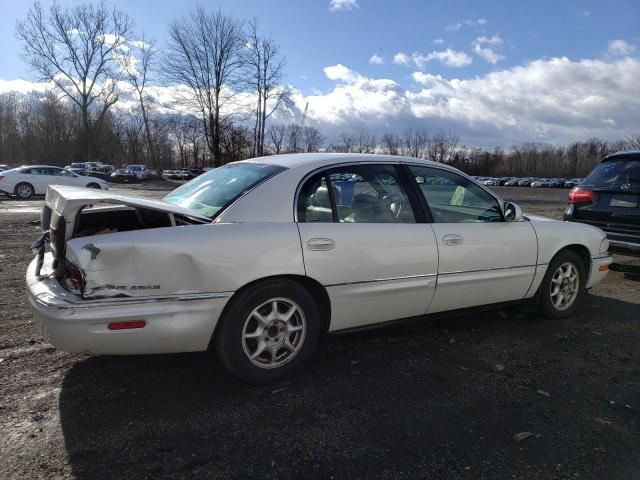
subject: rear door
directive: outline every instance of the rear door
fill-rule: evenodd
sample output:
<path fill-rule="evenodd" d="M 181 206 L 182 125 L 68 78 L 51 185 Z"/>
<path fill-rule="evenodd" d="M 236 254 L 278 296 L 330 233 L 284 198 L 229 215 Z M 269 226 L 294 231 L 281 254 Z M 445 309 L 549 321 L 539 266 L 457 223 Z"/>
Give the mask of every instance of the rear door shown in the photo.
<path fill-rule="evenodd" d="M 435 295 L 429 309 L 430 313 L 514 300 L 523 298 L 529 289 L 535 273 L 537 260 L 537 240 L 534 230 L 528 221 L 508 222 L 504 220 L 501 207 L 495 197 L 469 179 L 452 171 L 434 167 L 407 165 L 431 215 L 439 252 L 438 281 Z"/>
<path fill-rule="evenodd" d="M 319 281 L 326 289 L 331 300 L 332 314 L 331 330 L 338 330 L 425 314 L 435 291 L 438 256 L 433 230 L 424 220 L 421 212 L 410 199 L 397 166 L 390 164 L 373 163 L 341 166 L 316 173 L 303 184 L 298 197 L 297 218 L 307 275 Z"/>

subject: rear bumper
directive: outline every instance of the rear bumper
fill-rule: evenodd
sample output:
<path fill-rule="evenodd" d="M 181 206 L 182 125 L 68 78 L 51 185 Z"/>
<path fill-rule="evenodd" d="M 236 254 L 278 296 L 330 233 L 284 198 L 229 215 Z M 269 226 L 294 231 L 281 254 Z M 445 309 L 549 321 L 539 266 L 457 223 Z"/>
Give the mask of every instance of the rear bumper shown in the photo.
<path fill-rule="evenodd" d="M 607 275 L 609 271 L 609 266 L 612 264 L 613 260 L 612 256 L 608 253 L 592 257 L 591 266 L 591 270 L 587 284 L 585 288 L 589 289 L 597 285 L 602 282 Z"/>
<path fill-rule="evenodd" d="M 640 232 L 634 232 L 633 227 L 620 228 L 615 231 L 611 229 L 603 222 L 593 222 L 575 218 L 572 214 L 572 211 L 568 206 L 564 215 L 564 220 L 572 222 L 581 223 L 597 227 L 605 233 L 609 242 L 611 251 L 618 253 L 632 255 L 640 255 Z"/>
<path fill-rule="evenodd" d="M 122 355 L 189 352 L 206 350 L 218 320 L 231 293 L 173 295 L 161 297 L 121 298 L 94 300 L 86 300 L 65 290 L 55 278 L 48 276 L 35 276 L 35 258 L 28 267 L 26 278 L 29 302 L 39 331 L 46 340 L 58 349 L 70 352 Z M 108 324 L 112 322 L 125 322 L 143 320 L 147 323 L 144 328 L 125 330 L 108 330 Z"/>

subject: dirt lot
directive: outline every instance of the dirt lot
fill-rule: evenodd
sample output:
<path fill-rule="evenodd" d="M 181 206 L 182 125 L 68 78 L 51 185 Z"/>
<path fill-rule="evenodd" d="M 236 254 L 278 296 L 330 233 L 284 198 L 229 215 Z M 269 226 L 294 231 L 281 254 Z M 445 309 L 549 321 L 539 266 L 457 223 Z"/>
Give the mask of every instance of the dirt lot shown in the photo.
<path fill-rule="evenodd" d="M 575 478 L 640 479 L 640 260 L 618 256 L 608 279 L 588 295 L 586 306 L 576 318 L 554 322 L 541 320 L 529 305 L 448 319 L 431 319 L 367 332 L 327 337 L 309 366 L 296 377 L 276 385 L 250 388 L 227 375 L 213 356 L 198 354 L 134 357 L 93 357 L 61 353 L 41 341 L 32 323 L 22 278 L 32 256 L 28 246 L 38 236 L 37 213 L 42 201 L 0 200 L 0 318 L 0 478 L 261 478 Z M 501 196 L 519 202 L 526 212 L 560 217 L 567 191 L 497 188 Z M 162 196 L 162 185 L 126 187 L 148 196 Z M 532 432 L 530 438 L 516 443 L 514 434 Z"/>

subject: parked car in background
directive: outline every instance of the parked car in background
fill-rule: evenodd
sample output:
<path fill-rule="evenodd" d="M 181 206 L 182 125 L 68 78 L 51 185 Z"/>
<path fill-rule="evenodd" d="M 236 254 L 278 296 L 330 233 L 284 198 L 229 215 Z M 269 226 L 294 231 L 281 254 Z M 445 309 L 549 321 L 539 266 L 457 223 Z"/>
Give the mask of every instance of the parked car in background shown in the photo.
<path fill-rule="evenodd" d="M 640 150 L 619 152 L 605 157 L 597 167 L 577 186 L 570 191 L 568 199 L 569 203 L 564 212 L 564 220 L 592 225 L 601 229 L 606 233 L 612 248 L 628 254 L 640 255 Z"/>
<path fill-rule="evenodd" d="M 28 199 L 35 195 L 42 195 L 46 193 L 47 189 L 50 185 L 62 185 L 101 189 L 108 190 L 108 183 L 98 178 L 87 176 L 81 176 L 60 167 L 41 165 L 31 165 L 0 172 L 0 190 L 8 195 L 14 195 L 23 199 Z"/>
<path fill-rule="evenodd" d="M 113 182 L 124 183 L 133 183 L 138 181 L 138 177 L 134 173 L 134 172 L 128 169 L 118 169 L 111 173 L 110 177 Z"/>
<path fill-rule="evenodd" d="M 130 171 L 135 175 L 138 180 L 145 180 L 150 178 L 151 173 L 149 169 L 144 165 L 138 164 L 129 165 L 125 168 Z"/>
<path fill-rule="evenodd" d="M 519 178 L 512 178 L 514 179 L 507 180 L 504 184 L 504 186 L 517 186 L 521 179 Z"/>
<path fill-rule="evenodd" d="M 486 186 L 494 186 L 498 185 L 498 183 L 497 179 L 493 178 L 488 178 L 481 182 Z"/>
<path fill-rule="evenodd" d="M 518 186 L 523 187 L 529 187 L 534 179 L 530 178 L 523 178 L 518 182 Z"/>
<path fill-rule="evenodd" d="M 255 384 L 278 380 L 299 370 L 310 358 L 322 334 L 429 314 L 536 297 L 543 316 L 556 319 L 571 316 L 584 300 L 586 290 L 602 281 L 611 262 L 605 234 L 597 228 L 523 215 L 521 209 L 447 164 L 394 156 L 321 153 L 271 156 L 230 163 L 190 181 L 158 201 L 64 187 L 50 187 L 42 214 L 44 229 L 51 231 L 51 254 L 42 248 L 27 270 L 28 297 L 37 323 L 46 340 L 62 350 L 100 354 L 145 354 L 216 350 L 224 365 L 239 377 Z"/>
<path fill-rule="evenodd" d="M 6 164 L 0 164 L 0 172 L 7 170 L 8 170 L 15 168 L 11 166 Z"/>
<path fill-rule="evenodd" d="M 65 167 L 65 169 L 77 175 L 86 175 L 88 170 L 88 167 L 86 163 L 83 163 L 75 162 L 70 165 Z"/>
<path fill-rule="evenodd" d="M 567 180 L 563 183 L 563 187 L 566 188 L 572 188 L 574 187 L 583 181 L 583 179 L 579 178 L 575 178 Z"/>
<path fill-rule="evenodd" d="M 551 187 L 551 182 L 547 179 L 536 179 L 530 183 L 530 187 L 537 188 L 547 188 Z"/>

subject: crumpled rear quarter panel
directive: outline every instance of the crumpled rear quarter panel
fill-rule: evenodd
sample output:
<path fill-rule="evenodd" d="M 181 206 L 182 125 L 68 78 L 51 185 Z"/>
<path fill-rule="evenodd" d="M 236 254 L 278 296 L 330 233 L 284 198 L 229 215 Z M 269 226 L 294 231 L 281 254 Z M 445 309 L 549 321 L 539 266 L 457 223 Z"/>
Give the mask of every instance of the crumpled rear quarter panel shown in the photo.
<path fill-rule="evenodd" d="M 122 295 L 138 297 L 208 292 L 233 292 L 250 282 L 264 277 L 283 274 L 305 275 L 300 242 L 296 226 L 292 223 L 222 223 L 213 224 L 158 228 L 76 238 L 67 243 L 67 257 L 84 272 L 86 283 L 84 298 L 110 297 Z"/>

